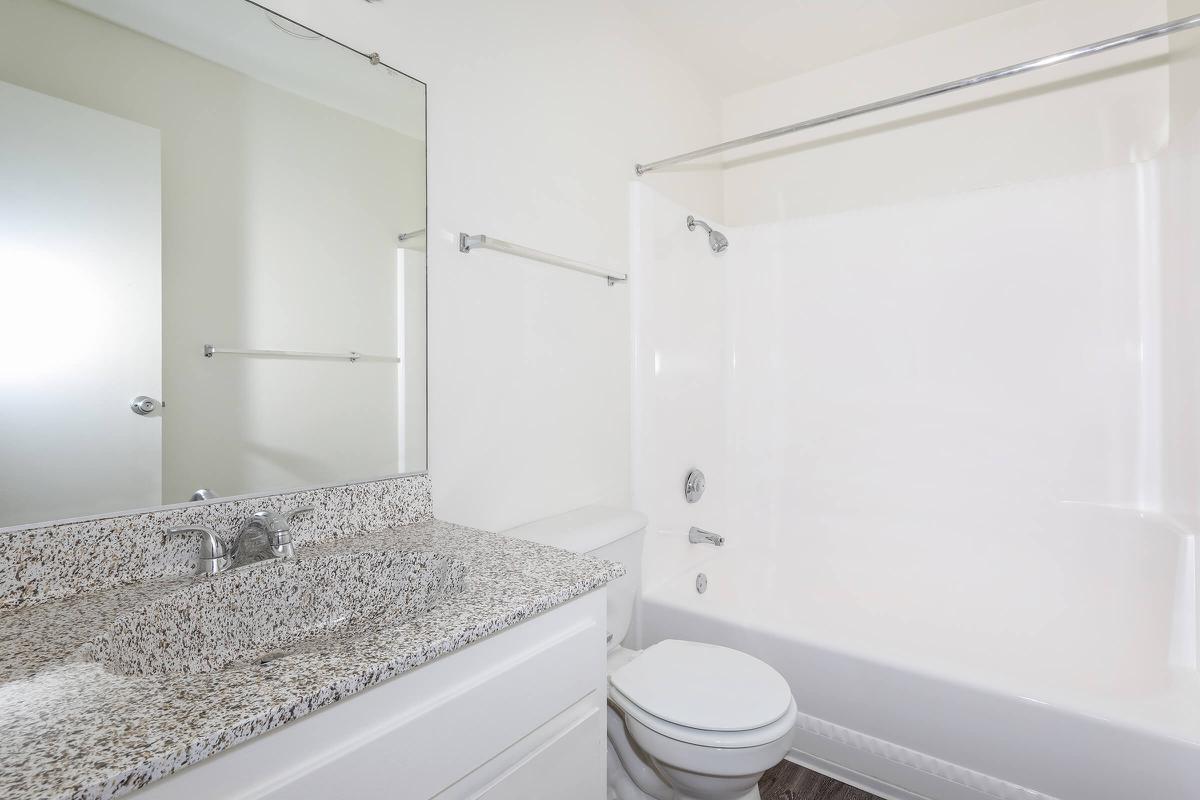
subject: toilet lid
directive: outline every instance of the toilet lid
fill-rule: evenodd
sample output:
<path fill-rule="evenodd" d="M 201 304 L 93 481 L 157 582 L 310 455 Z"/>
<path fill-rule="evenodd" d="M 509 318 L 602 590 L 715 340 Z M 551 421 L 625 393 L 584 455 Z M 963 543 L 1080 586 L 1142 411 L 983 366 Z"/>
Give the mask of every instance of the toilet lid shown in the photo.
<path fill-rule="evenodd" d="M 712 731 L 743 731 L 770 725 L 787 712 L 792 700 L 789 686 L 780 674 L 764 662 L 739 651 L 714 645 L 676 640 L 665 640 L 646 649 L 643 654 L 609 675 L 611 684 L 630 701 L 653 716 L 681 726 Z"/>

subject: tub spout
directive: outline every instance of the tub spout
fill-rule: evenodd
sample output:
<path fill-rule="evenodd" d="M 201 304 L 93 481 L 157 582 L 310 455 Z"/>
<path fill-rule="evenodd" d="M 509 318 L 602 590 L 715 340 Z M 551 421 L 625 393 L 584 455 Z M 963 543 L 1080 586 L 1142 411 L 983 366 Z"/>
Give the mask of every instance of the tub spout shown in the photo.
<path fill-rule="evenodd" d="M 701 529 L 697 527 L 692 527 L 689 532 L 689 542 L 694 543 L 709 543 L 715 546 L 723 546 L 725 542 L 724 537 L 712 532 Z"/>

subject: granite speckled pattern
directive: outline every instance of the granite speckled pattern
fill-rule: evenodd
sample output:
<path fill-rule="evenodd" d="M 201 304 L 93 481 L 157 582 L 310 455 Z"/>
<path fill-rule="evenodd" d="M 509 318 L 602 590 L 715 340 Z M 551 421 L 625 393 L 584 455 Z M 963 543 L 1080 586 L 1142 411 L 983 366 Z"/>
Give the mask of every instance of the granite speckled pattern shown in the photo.
<path fill-rule="evenodd" d="M 264 497 L 211 501 L 138 513 L 0 531 L 0 606 L 15 606 L 164 577 L 189 575 L 194 571 L 199 542 L 185 537 L 167 537 L 162 531 L 168 527 L 201 523 L 230 538 L 249 515 L 260 509 L 284 511 L 303 506 L 315 506 L 316 512 L 292 522 L 293 540 L 297 546 L 355 533 L 432 519 L 431 487 L 428 475 L 408 475 L 383 480 L 290 492 Z"/>
<path fill-rule="evenodd" d="M 426 611 L 462 589 L 465 565 L 446 554 L 395 551 L 359 552 L 255 565 L 193 583 L 121 613 L 108 628 L 85 645 L 81 654 L 120 674 L 199 674 L 255 662 L 274 651 L 298 645 L 317 646 L 316 637 L 327 636 L 349 625 L 361 625 L 385 616 L 396 622 Z"/>
<path fill-rule="evenodd" d="M 367 553 L 422 553 L 446 555 L 463 566 L 462 589 L 446 595 L 426 611 L 400 619 L 378 614 L 329 632 L 264 665 L 250 664 L 216 672 L 184 675 L 129 675 L 114 673 L 88 657 L 84 647 L 124 613 L 203 582 L 225 578 L 165 577 L 0 611 L 0 796 L 7 798 L 85 798 L 93 800 L 116 797 L 283 724 L 600 587 L 624 573 L 621 565 L 433 520 L 370 534 L 326 537 L 298 548 L 298 559 L 313 560 Z"/>

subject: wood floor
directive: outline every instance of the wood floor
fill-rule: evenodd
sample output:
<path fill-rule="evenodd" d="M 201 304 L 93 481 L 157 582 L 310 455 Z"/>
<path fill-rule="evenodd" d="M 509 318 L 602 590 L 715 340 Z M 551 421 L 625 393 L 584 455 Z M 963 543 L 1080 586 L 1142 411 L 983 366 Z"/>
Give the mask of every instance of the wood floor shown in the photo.
<path fill-rule="evenodd" d="M 776 767 L 765 773 L 759 784 L 762 800 L 879 800 L 876 796 L 845 784 L 787 761 L 783 761 Z"/>

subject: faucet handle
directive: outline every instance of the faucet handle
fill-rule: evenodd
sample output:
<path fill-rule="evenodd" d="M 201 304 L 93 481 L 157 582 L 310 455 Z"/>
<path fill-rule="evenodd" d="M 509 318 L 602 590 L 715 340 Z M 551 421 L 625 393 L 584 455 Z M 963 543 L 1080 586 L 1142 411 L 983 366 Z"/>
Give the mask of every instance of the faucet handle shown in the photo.
<path fill-rule="evenodd" d="M 267 536 L 272 555 L 276 558 L 285 559 L 291 559 L 295 557 L 295 551 L 290 526 L 295 518 L 315 512 L 315 506 L 304 506 L 287 511 L 277 516 L 282 517 L 286 526 L 278 530 L 268 528 Z"/>
<path fill-rule="evenodd" d="M 289 525 L 298 517 L 314 513 L 316 509 L 314 506 L 303 506 L 284 512 L 283 515 Z"/>
<path fill-rule="evenodd" d="M 212 575 L 225 571 L 232 565 L 228 553 L 228 547 L 224 539 L 209 527 L 201 525 L 185 525 L 172 527 L 165 530 L 167 536 L 173 536 L 199 533 L 201 537 L 200 555 L 197 564 L 197 574 Z"/>

